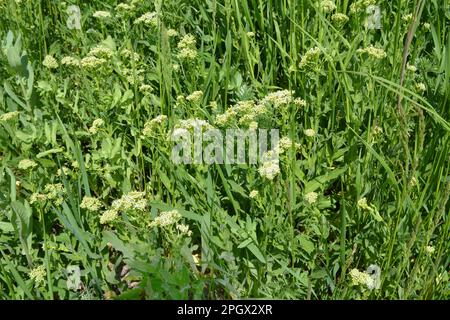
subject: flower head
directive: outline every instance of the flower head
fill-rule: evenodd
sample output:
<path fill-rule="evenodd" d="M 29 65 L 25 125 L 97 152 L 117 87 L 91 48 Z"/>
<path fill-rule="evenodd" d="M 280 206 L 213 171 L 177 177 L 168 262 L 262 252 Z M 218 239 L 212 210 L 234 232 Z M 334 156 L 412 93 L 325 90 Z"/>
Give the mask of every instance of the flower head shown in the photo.
<path fill-rule="evenodd" d="M 257 190 L 252 190 L 249 195 L 250 198 L 254 199 L 258 197 L 259 193 Z"/>
<path fill-rule="evenodd" d="M 117 219 L 118 215 L 118 212 L 115 210 L 111 209 L 103 212 L 103 213 L 100 217 L 100 224 L 108 224 L 112 222 Z"/>
<path fill-rule="evenodd" d="M 80 62 L 79 59 L 70 56 L 66 56 L 61 59 L 61 64 L 64 65 L 69 66 L 73 66 L 77 67 L 80 66 Z"/>
<path fill-rule="evenodd" d="M 186 99 L 188 101 L 196 103 L 200 102 L 200 101 L 203 96 L 203 92 L 201 91 L 194 91 L 194 92 L 187 96 Z"/>
<path fill-rule="evenodd" d="M 274 160 L 269 160 L 264 162 L 259 168 L 258 171 L 261 176 L 266 178 L 269 180 L 273 180 L 275 176 L 279 174 L 280 172 L 279 162 L 278 159 L 272 159 Z"/>
<path fill-rule="evenodd" d="M 103 206 L 101 202 L 97 198 L 93 197 L 84 197 L 81 204 L 80 203 L 80 208 L 85 209 L 89 211 L 96 212 Z"/>
<path fill-rule="evenodd" d="M 276 150 L 279 154 L 282 154 L 293 147 L 295 148 L 299 148 L 300 146 L 299 144 L 292 142 L 290 138 L 286 137 L 284 137 L 279 140 Z"/>
<path fill-rule="evenodd" d="M 426 85 L 423 83 L 417 83 L 416 86 L 416 90 L 421 92 L 425 92 L 426 90 Z"/>
<path fill-rule="evenodd" d="M 99 67 L 107 62 L 108 61 L 102 58 L 98 58 L 94 56 L 88 56 L 84 58 L 80 61 L 80 64 L 83 69 L 93 70 Z"/>
<path fill-rule="evenodd" d="M 331 16 L 331 18 L 332 22 L 336 25 L 341 26 L 348 22 L 349 18 L 348 16 L 342 13 L 336 13 Z"/>
<path fill-rule="evenodd" d="M 351 270 L 349 274 L 352 281 L 352 285 L 361 285 L 366 287 L 370 290 L 379 289 L 381 284 L 381 270 L 378 265 L 372 264 L 367 269 L 364 273 L 355 268 Z"/>
<path fill-rule="evenodd" d="M 144 94 L 147 94 L 153 91 L 153 87 L 150 85 L 146 84 L 142 84 L 139 88 L 139 91 Z"/>
<path fill-rule="evenodd" d="M 32 160 L 28 159 L 24 159 L 20 161 L 18 165 L 18 169 L 25 170 L 31 169 L 37 166 L 37 163 Z"/>
<path fill-rule="evenodd" d="M 365 54 L 364 53 L 376 59 L 382 59 L 386 57 L 387 55 L 383 48 L 377 48 L 372 45 L 362 49 L 358 49 L 356 52 L 361 54 Z"/>
<path fill-rule="evenodd" d="M 435 252 L 435 248 L 432 246 L 429 245 L 425 247 L 425 252 L 430 255 L 431 255 Z"/>
<path fill-rule="evenodd" d="M 118 200 L 114 200 L 112 204 L 112 209 L 116 211 L 128 211 L 130 210 L 145 211 L 145 210 L 147 206 L 147 202 L 145 198 L 145 192 L 138 192 L 134 191 L 128 193 L 124 195 L 119 199 Z"/>
<path fill-rule="evenodd" d="M 110 49 L 110 48 L 100 45 L 98 45 L 90 50 L 88 54 L 88 56 L 91 56 L 99 58 L 109 59 L 114 55 L 113 50 Z"/>
<path fill-rule="evenodd" d="M 192 60 L 196 58 L 197 56 L 196 44 L 196 40 L 194 36 L 190 34 L 186 34 L 179 42 L 177 46 L 180 50 L 178 54 L 178 57 L 183 60 Z"/>
<path fill-rule="evenodd" d="M 145 123 L 144 128 L 142 132 L 143 135 L 149 137 L 147 136 L 151 136 L 155 129 L 157 128 L 168 119 L 166 115 L 160 115 L 155 118 L 150 120 Z"/>
<path fill-rule="evenodd" d="M 320 56 L 321 51 L 319 47 L 315 46 L 316 47 L 311 48 L 303 55 L 299 64 L 299 68 L 303 68 L 309 64 L 314 60 Z"/>
<path fill-rule="evenodd" d="M 95 18 L 101 19 L 101 20 L 109 18 L 111 18 L 111 13 L 107 11 L 98 11 L 94 12 L 92 16 Z"/>
<path fill-rule="evenodd" d="M 45 267 L 42 265 L 39 266 L 31 270 L 29 274 L 30 279 L 34 280 L 34 281 L 37 285 L 45 282 L 45 278 L 46 272 Z"/>
<path fill-rule="evenodd" d="M 157 17 L 157 13 L 155 12 L 147 12 L 140 17 L 134 21 L 134 24 L 142 24 L 154 26 L 157 26 L 158 22 Z"/>
<path fill-rule="evenodd" d="M 0 115 L 0 122 L 6 122 L 15 119 L 19 116 L 20 112 L 18 111 L 14 111 L 6 113 Z"/>
<path fill-rule="evenodd" d="M 58 68 L 58 63 L 54 57 L 50 55 L 48 55 L 44 58 L 43 65 L 49 69 L 54 69 Z"/>
<path fill-rule="evenodd" d="M 350 271 L 350 275 L 352 282 L 353 285 L 366 285 L 367 287 L 372 286 L 373 286 L 373 281 L 369 274 L 362 272 L 355 268 Z"/>
<path fill-rule="evenodd" d="M 167 36 L 170 37 L 174 37 L 178 36 L 178 32 L 174 29 L 168 29 L 167 32 Z"/>
<path fill-rule="evenodd" d="M 286 105 L 292 102 L 293 102 L 293 91 L 287 90 L 281 90 L 274 92 L 270 93 L 264 98 L 262 102 L 265 103 L 269 103 L 273 104 L 275 108 L 277 108 L 283 105 Z"/>
<path fill-rule="evenodd" d="M 104 125 L 104 120 L 102 119 L 95 119 L 92 124 L 93 125 L 89 128 L 89 132 L 92 134 L 96 134 L 98 131 L 98 129 Z"/>
<path fill-rule="evenodd" d="M 316 131 L 313 129 L 306 129 L 304 132 L 304 134 L 308 137 L 312 137 L 316 136 Z"/>
<path fill-rule="evenodd" d="M 64 198 L 63 198 L 66 193 L 66 191 L 64 187 L 61 183 L 56 183 L 58 184 L 47 184 L 44 189 L 44 192 L 46 199 L 51 201 L 55 204 L 54 205 L 58 206 L 62 204 L 64 200 Z"/>
<path fill-rule="evenodd" d="M 164 227 L 171 225 L 175 223 L 181 219 L 181 216 L 177 210 L 173 210 L 169 211 L 161 212 L 150 224 L 151 227 L 157 227 L 155 226 Z"/>
<path fill-rule="evenodd" d="M 407 70 L 413 72 L 413 73 L 417 71 L 417 67 L 413 65 L 407 64 Z"/>
<path fill-rule="evenodd" d="M 318 198 L 318 194 L 315 192 L 310 192 L 306 194 L 304 198 L 305 198 L 306 202 L 308 202 L 308 204 L 312 204 L 316 202 Z"/>
<path fill-rule="evenodd" d="M 187 235 L 188 237 L 192 235 L 192 231 L 190 230 L 188 225 L 181 224 L 177 224 L 176 227 L 181 233 Z"/>
<path fill-rule="evenodd" d="M 336 5 L 335 5 L 334 1 L 330 0 L 324 0 L 320 2 L 320 6 L 325 13 L 328 13 L 334 11 L 336 9 Z"/>

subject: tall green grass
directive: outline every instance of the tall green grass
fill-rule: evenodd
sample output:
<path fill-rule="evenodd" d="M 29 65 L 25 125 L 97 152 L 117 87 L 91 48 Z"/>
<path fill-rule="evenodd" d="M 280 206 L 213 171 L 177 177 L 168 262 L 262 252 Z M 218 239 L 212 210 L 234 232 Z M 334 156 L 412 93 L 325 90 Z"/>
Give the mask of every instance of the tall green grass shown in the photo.
<path fill-rule="evenodd" d="M 379 1 L 382 29 L 370 30 L 365 27 L 366 11 L 352 15 L 350 7 L 357 1 L 335 1 L 336 9 L 327 14 L 321 1 L 255 0 L 125 2 L 135 7 L 120 17 L 116 1 L 58 1 L 0 1 L 0 38 L 3 42 L 0 57 L 0 115 L 20 110 L 19 118 L 0 122 L 0 291 L 1 299 L 166 299 L 280 298 L 289 299 L 448 299 L 449 229 L 449 129 L 450 58 L 449 7 L 443 1 Z M 273 181 L 262 178 L 255 165 L 175 165 L 170 158 L 169 131 L 183 119 L 200 118 L 210 122 L 240 101 L 263 99 L 267 94 L 286 88 L 307 102 L 302 108 L 289 104 L 269 117 L 282 135 L 300 144 L 300 150 L 290 150 L 281 159 L 281 172 Z M 122 212 L 113 224 L 100 225 L 99 214 L 79 207 L 85 197 L 97 197 L 106 208 L 132 190 L 146 192 L 147 211 Z M 104 66 L 91 70 L 61 65 L 63 56 L 84 57 L 99 43 L 115 52 Z M 193 235 L 181 237 L 175 227 L 154 229 L 148 226 L 160 213 L 175 209 L 182 215 L 182 222 L 190 227 Z M 381 286 L 376 291 L 352 284 L 350 270 L 365 270 L 373 263 L 381 268 Z M 43 193 L 47 184 L 61 183 L 66 191 L 60 205 L 50 202 L 29 204 L 32 193 Z M 197 57 L 191 61 L 179 60 L 177 43 L 188 32 L 196 37 Z M 152 137 L 141 136 L 146 121 L 165 114 L 169 121 Z M 69 4 L 80 6 L 82 30 L 68 30 L 66 9 Z M 67 289 L 67 266 L 80 266 L 82 286 L 77 290 Z M 373 45 L 384 50 L 387 57 L 378 60 L 357 50 Z M 148 27 L 133 22 L 145 12 L 156 12 L 156 24 Z M 299 65 L 308 50 L 318 46 L 320 55 L 304 68 Z M 44 265 L 45 279 L 41 282 L 30 279 L 30 271 Z M 41 63 L 48 54 L 56 58 L 60 66 L 52 71 Z M 39 165 L 30 171 L 17 168 L 22 159 L 31 159 Z M 331 16 L 339 11 L 350 18 L 344 25 L 337 25 Z M 184 98 L 196 90 L 204 92 L 200 102 L 188 102 Z M 89 129 L 95 119 L 104 119 L 104 126 L 94 135 Z M 92 16 L 98 10 L 111 12 L 113 17 L 103 21 Z M 318 194 L 317 202 L 310 204 L 304 196 L 312 191 Z M 363 197 L 375 210 L 367 210 L 357 204 Z M 122 53 L 123 48 L 140 55 L 136 61 Z M 313 128 L 318 134 L 310 139 L 303 132 Z M 141 84 L 152 86 L 150 94 L 140 91 Z M 257 198 L 249 198 L 251 190 L 259 191 Z M 179 33 L 175 38 L 169 35 L 171 28 Z M 416 85 L 424 83 L 424 93 Z M 406 66 L 417 66 L 415 73 Z"/>

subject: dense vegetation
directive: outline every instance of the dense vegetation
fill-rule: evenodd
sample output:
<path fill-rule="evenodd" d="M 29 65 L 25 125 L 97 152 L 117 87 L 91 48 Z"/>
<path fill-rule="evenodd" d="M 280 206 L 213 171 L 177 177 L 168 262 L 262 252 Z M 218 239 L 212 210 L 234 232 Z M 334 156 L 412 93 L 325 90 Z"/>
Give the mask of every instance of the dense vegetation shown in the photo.
<path fill-rule="evenodd" d="M 0 299 L 223 299 L 252 298 L 309 299 L 449 299 L 450 174 L 449 170 L 450 8 L 448 0 L 339 0 L 335 1 L 293 0 L 196 0 L 114 1 L 0 0 Z M 172 130 L 201 128 L 280 129 L 279 161 L 254 164 L 175 164 L 171 158 L 173 143 L 170 138 Z"/>

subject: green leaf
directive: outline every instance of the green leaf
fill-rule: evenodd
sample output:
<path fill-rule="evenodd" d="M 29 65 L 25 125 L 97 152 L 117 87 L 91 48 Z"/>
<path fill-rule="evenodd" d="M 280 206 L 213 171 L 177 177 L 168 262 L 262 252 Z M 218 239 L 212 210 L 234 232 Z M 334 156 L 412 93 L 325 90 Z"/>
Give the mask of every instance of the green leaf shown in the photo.
<path fill-rule="evenodd" d="M 1 230 L 6 233 L 9 232 L 14 232 L 14 229 L 12 224 L 7 222 L 0 222 L 0 230 Z"/>

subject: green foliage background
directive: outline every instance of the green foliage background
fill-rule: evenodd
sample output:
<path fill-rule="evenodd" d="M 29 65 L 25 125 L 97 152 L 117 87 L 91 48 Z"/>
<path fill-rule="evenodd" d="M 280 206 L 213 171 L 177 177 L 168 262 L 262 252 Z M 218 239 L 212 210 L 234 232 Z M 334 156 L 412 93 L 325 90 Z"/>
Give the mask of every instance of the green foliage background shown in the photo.
<path fill-rule="evenodd" d="M 116 1 L 0 0 L 0 79 L 0 115 L 19 110 L 17 118 L 0 121 L 0 299 L 201 299 L 245 298 L 318 299 L 449 299 L 449 181 L 450 9 L 448 0 L 415 1 L 411 0 L 376 1 L 381 9 L 381 30 L 370 30 L 365 27 L 365 5 L 374 1 L 358 1 L 364 10 L 351 15 L 350 8 L 355 1 L 335 1 L 336 9 L 327 13 L 322 2 L 289 0 L 203 0 L 131 1 L 132 8 L 121 14 Z M 280 160 L 281 173 L 272 181 L 260 176 L 256 165 L 174 165 L 170 159 L 171 146 L 166 135 L 181 119 L 201 118 L 213 124 L 217 116 L 240 101 L 263 99 L 269 93 L 287 88 L 307 103 L 302 108 L 290 103 L 271 115 L 270 120 L 283 135 L 300 144 L 300 151 L 292 149 Z M 100 224 L 99 214 L 79 207 L 85 196 L 99 198 L 105 209 L 129 191 L 146 192 L 147 211 L 123 211 L 112 224 Z M 102 66 L 92 69 L 62 65 L 64 55 L 82 59 L 99 43 L 114 52 Z M 348 272 L 353 269 L 365 270 L 371 263 L 381 267 L 381 286 L 377 291 L 353 284 Z M 152 229 L 149 225 L 161 212 L 177 209 L 193 235 L 183 235 L 173 226 Z M 178 42 L 187 33 L 195 35 L 197 58 L 187 61 L 179 58 Z M 30 203 L 31 194 L 45 192 L 46 185 L 61 183 L 64 188 L 53 200 Z M 151 138 L 141 135 L 146 121 L 165 114 L 168 120 Z M 67 6 L 77 4 L 81 12 L 81 30 L 67 28 Z M 78 289 L 67 289 L 68 266 L 79 266 L 81 275 Z M 357 51 L 372 45 L 385 51 L 386 57 L 380 60 Z M 304 68 L 299 65 L 308 50 L 317 46 L 321 53 Z M 156 12 L 155 25 L 135 24 L 135 20 L 147 12 Z M 22 159 L 35 160 L 36 168 L 21 171 L 17 166 Z M 48 54 L 59 62 L 56 69 L 46 68 L 42 63 Z M 184 98 L 197 90 L 203 93 L 200 101 L 188 102 Z M 331 18 L 337 11 L 350 17 L 343 25 Z M 29 274 L 41 265 L 45 271 L 41 282 Z M 91 16 L 98 10 L 111 12 L 112 17 L 105 20 Z M 105 122 L 96 134 L 89 131 L 95 118 Z M 309 191 L 318 193 L 317 201 L 311 204 L 304 200 Z M 367 210 L 356 204 L 365 197 L 374 210 Z M 418 71 L 406 70 L 402 60 L 407 50 L 407 63 Z M 304 130 L 313 128 L 317 134 L 313 139 L 304 135 Z M 140 56 L 136 60 L 122 53 L 124 48 Z M 409 29 L 412 36 L 411 46 L 404 46 Z M 169 28 L 178 31 L 178 36 L 168 36 Z M 151 91 L 140 90 L 142 83 L 151 86 Z M 256 198 L 248 197 L 252 189 L 259 192 Z"/>

